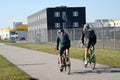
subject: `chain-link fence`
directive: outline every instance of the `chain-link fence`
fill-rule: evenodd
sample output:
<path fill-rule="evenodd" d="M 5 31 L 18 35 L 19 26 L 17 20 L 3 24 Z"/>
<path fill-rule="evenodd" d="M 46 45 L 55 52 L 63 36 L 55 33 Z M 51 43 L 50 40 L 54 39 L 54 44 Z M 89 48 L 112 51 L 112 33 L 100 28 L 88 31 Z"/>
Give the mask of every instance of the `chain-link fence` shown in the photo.
<path fill-rule="evenodd" d="M 96 48 L 109 49 L 120 49 L 120 26 L 119 28 L 107 27 L 100 27 L 98 28 L 92 28 L 94 29 L 97 36 L 97 39 Z M 29 42 L 38 43 L 43 43 L 43 42 L 45 43 L 56 44 L 57 30 L 45 30 L 47 29 L 43 30 L 39 30 L 39 29 L 35 31 L 28 32 L 28 40 Z M 81 36 L 82 28 L 74 28 L 72 29 L 65 29 L 65 30 L 69 35 L 71 41 L 71 45 L 73 46 L 80 47 L 81 41 Z"/>
<path fill-rule="evenodd" d="M 120 28 L 114 28 L 106 27 L 102 27 L 100 28 L 94 28 L 95 32 L 97 36 L 97 39 L 96 48 L 109 49 L 120 49 Z M 72 29 L 67 29 L 65 30 L 69 35 L 71 42 L 72 46 L 80 47 L 81 41 L 81 35 L 82 29 L 80 28 L 74 28 Z M 48 33 L 49 33 L 48 36 L 48 41 L 51 43 L 55 43 L 57 34 L 57 30 L 49 30 Z"/>
<path fill-rule="evenodd" d="M 75 28 L 73 29 L 65 29 L 65 32 L 67 32 L 71 41 L 72 46 L 78 46 L 79 48 L 81 34 L 82 29 L 80 28 Z M 49 42 L 54 43 L 56 42 L 57 32 L 57 30 L 50 30 L 47 32 L 49 33 L 48 36 L 49 34 L 48 40 L 49 38 Z M 78 43 L 79 41 L 79 45 Z"/>

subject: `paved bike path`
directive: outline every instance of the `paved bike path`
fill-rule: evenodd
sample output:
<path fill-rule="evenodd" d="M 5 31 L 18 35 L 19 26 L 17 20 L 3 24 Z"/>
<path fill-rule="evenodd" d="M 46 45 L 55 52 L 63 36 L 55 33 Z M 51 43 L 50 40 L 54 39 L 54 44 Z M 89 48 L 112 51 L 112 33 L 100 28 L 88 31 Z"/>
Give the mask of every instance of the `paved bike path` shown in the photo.
<path fill-rule="evenodd" d="M 22 48 L 14 47 L 15 46 L 10 46 L 2 44 L 0 44 L 0 54 L 7 58 L 8 60 L 24 71 L 28 74 L 35 78 L 39 80 L 120 80 L 120 69 L 112 68 L 105 66 L 97 64 L 96 67 L 97 68 L 93 71 L 89 68 L 84 68 L 83 66 L 83 62 L 79 60 L 73 59 L 71 59 L 72 68 L 71 73 L 72 74 L 68 75 L 64 72 L 59 72 L 57 64 L 57 56 L 55 55 L 50 54 L 42 52 L 34 51 L 35 50 L 30 50 Z"/>

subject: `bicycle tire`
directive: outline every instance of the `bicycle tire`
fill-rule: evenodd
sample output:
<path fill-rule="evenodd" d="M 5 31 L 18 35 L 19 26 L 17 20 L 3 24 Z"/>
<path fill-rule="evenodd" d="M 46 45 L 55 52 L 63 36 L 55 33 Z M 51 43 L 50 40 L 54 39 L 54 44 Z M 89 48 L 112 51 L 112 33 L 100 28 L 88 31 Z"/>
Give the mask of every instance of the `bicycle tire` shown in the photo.
<path fill-rule="evenodd" d="M 70 57 L 67 62 L 66 60 L 66 71 L 68 75 L 70 74 L 71 70 L 71 64 Z"/>
<path fill-rule="evenodd" d="M 91 69 L 94 70 L 96 65 L 96 55 L 94 55 L 96 54 L 92 55 L 92 59 L 90 65 L 91 65 Z"/>

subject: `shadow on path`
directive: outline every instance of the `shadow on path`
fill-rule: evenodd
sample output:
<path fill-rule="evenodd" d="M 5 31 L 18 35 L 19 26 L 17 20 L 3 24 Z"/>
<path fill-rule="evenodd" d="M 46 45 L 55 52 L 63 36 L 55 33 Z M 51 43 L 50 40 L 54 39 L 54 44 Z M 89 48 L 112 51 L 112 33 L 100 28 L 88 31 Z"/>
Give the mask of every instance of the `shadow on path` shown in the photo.
<path fill-rule="evenodd" d="M 102 67 L 100 68 L 96 68 L 93 70 L 84 70 L 71 72 L 71 74 L 82 74 L 95 73 L 99 74 L 106 73 L 120 73 L 120 68 L 116 68 L 106 67 Z"/>
<path fill-rule="evenodd" d="M 38 80 L 40 79 L 30 78 L 28 79 L 26 80 Z"/>
<path fill-rule="evenodd" d="M 30 64 L 16 64 L 16 66 L 31 66 L 40 65 L 44 65 L 48 63 L 32 63 Z"/>

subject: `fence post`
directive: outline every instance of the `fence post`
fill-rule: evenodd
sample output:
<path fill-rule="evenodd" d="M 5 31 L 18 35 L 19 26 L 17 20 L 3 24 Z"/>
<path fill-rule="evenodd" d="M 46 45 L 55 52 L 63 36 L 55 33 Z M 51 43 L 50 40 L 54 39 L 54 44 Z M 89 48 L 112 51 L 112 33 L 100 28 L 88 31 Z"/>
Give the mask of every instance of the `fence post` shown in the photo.
<path fill-rule="evenodd" d="M 51 44 L 52 42 L 52 37 L 53 39 L 52 30 L 50 30 L 51 34 Z"/>
<path fill-rule="evenodd" d="M 116 29 L 114 29 L 114 50 L 116 47 Z"/>
<path fill-rule="evenodd" d="M 101 24 L 102 30 L 102 47 L 104 50 L 104 26 L 102 22 L 100 21 L 98 22 Z"/>
<path fill-rule="evenodd" d="M 113 27 L 114 33 L 114 38 L 113 36 L 114 40 L 114 50 L 116 47 L 115 43 L 116 45 L 116 33 L 115 24 L 114 20 L 110 20 L 114 23 L 113 24 L 114 29 Z"/>
<path fill-rule="evenodd" d="M 75 28 L 73 28 L 73 41 L 75 41 Z"/>
<path fill-rule="evenodd" d="M 102 46 L 104 50 L 104 27 L 102 23 Z"/>

